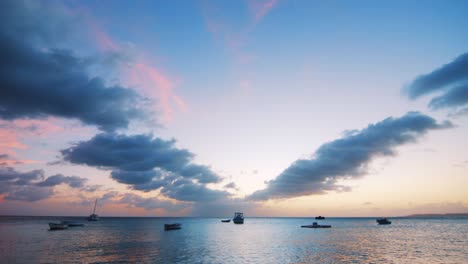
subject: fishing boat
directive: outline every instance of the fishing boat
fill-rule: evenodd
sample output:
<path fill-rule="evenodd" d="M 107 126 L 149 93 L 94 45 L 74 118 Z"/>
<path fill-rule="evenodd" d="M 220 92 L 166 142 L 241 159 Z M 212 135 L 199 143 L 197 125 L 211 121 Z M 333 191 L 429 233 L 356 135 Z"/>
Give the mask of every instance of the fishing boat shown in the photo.
<path fill-rule="evenodd" d="M 323 216 L 318 216 L 314 218 L 317 220 L 323 220 L 326 218 Z"/>
<path fill-rule="evenodd" d="M 97 200 L 96 198 L 94 207 L 93 212 L 87 219 L 89 221 L 99 221 L 99 216 L 95 213 L 97 204 Z"/>
<path fill-rule="evenodd" d="M 239 212 L 235 212 L 235 214 L 233 220 L 234 224 L 243 224 L 244 222 L 244 218 L 243 213 Z"/>
<path fill-rule="evenodd" d="M 59 223 L 49 223 L 49 230 L 63 230 L 68 228 L 68 225 L 67 224 Z"/>
<path fill-rule="evenodd" d="M 164 229 L 167 230 L 174 230 L 181 229 L 181 224 L 179 223 L 175 223 L 171 224 L 164 224 Z"/>
<path fill-rule="evenodd" d="M 391 221 L 390 221 L 386 218 L 379 218 L 381 219 L 376 219 L 376 222 L 380 225 L 388 225 L 392 223 Z"/>
<path fill-rule="evenodd" d="M 73 227 L 84 226 L 84 223 L 79 222 L 75 221 L 61 221 L 62 224 L 68 225 L 68 227 Z"/>
<path fill-rule="evenodd" d="M 331 228 L 331 225 L 320 225 L 316 222 L 312 222 L 314 223 L 311 225 L 303 225 L 300 227 L 305 228 Z"/>
<path fill-rule="evenodd" d="M 232 220 L 230 219 L 224 219 L 226 220 L 221 220 L 221 222 L 228 223 Z"/>

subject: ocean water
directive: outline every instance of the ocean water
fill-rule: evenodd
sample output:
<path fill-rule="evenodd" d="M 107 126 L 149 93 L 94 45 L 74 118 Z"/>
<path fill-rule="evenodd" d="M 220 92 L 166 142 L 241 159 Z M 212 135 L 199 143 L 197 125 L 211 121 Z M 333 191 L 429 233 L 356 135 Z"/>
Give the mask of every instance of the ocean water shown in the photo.
<path fill-rule="evenodd" d="M 387 226 L 376 225 L 375 218 L 328 218 L 319 222 L 333 225 L 331 229 L 310 229 L 299 227 L 305 224 L 311 224 L 314 220 L 310 218 L 245 218 L 245 224 L 221 223 L 219 218 L 103 218 L 98 222 L 85 222 L 86 226 L 57 231 L 48 231 L 48 222 L 63 219 L 58 217 L 0 217 L 0 263 L 197 263 L 458 263 L 468 263 L 468 218 L 438 218 L 416 219 L 401 218 L 391 219 L 393 223 Z M 182 230 L 164 231 L 163 224 L 175 222 L 183 223 Z"/>

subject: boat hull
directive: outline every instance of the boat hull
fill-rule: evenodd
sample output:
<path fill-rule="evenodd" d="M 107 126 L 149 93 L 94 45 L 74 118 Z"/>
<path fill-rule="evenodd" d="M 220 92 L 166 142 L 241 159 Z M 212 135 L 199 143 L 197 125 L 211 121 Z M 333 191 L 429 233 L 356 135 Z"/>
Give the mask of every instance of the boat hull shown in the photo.
<path fill-rule="evenodd" d="M 84 226 L 84 224 L 82 223 L 70 221 L 62 221 L 62 224 L 68 225 L 70 227 L 77 227 Z"/>
<path fill-rule="evenodd" d="M 220 221 L 224 223 L 228 223 L 232 220 L 229 219 L 227 220 L 222 220 Z"/>
<path fill-rule="evenodd" d="M 68 225 L 60 223 L 49 223 L 49 230 L 63 230 L 68 228 Z"/>
<path fill-rule="evenodd" d="M 89 221 L 98 221 L 100 220 L 98 215 L 94 214 L 92 214 L 86 219 Z"/>
<path fill-rule="evenodd" d="M 392 222 L 387 219 L 378 219 L 375 221 L 379 224 L 377 225 L 390 225 Z"/>
<path fill-rule="evenodd" d="M 176 230 L 181 229 L 181 224 L 177 223 L 173 224 L 166 224 L 165 223 L 164 228 L 166 231 L 171 230 Z"/>
<path fill-rule="evenodd" d="M 305 228 L 331 228 L 331 225 L 303 225 L 300 227 Z"/>
<path fill-rule="evenodd" d="M 233 223 L 236 224 L 243 224 L 244 223 L 244 219 L 233 219 Z"/>

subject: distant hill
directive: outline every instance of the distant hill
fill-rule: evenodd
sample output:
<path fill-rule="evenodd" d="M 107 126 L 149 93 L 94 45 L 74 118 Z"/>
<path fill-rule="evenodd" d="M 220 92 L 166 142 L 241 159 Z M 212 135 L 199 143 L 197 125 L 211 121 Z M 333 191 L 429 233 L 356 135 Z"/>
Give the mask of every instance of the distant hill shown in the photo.
<path fill-rule="evenodd" d="M 416 214 L 405 216 L 403 217 L 412 218 L 418 218 L 435 217 L 468 217 L 468 213 L 449 213 L 447 214 Z"/>

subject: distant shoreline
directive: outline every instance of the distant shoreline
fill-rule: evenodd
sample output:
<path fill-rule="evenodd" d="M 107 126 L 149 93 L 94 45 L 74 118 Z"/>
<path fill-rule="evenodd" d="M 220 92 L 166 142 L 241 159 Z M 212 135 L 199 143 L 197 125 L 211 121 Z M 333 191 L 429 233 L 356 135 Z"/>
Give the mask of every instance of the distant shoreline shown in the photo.
<path fill-rule="evenodd" d="M 468 213 L 448 213 L 446 214 L 414 214 L 406 216 L 403 217 L 405 218 L 419 218 L 436 217 L 468 217 Z"/>

